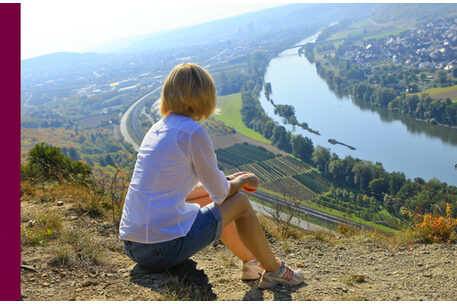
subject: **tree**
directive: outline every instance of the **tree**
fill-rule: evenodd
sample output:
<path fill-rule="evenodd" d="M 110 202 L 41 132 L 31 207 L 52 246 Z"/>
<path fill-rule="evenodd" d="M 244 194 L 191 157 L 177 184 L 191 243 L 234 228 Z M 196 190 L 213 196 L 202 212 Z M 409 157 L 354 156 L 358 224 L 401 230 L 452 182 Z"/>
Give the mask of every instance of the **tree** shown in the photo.
<path fill-rule="evenodd" d="M 304 137 L 300 135 L 296 135 L 298 136 L 292 136 L 291 140 L 292 150 L 292 154 L 302 160 L 309 163 L 311 161 L 313 150 L 314 150 L 312 141 L 308 137 Z"/>
<path fill-rule="evenodd" d="M 331 160 L 328 165 L 328 170 L 329 174 L 335 182 L 341 185 L 343 185 L 345 181 L 345 179 L 346 173 L 344 160 L 340 159 L 335 159 L 337 160 Z"/>
<path fill-rule="evenodd" d="M 368 187 L 369 183 L 371 180 L 371 173 L 370 169 L 367 165 L 366 162 L 361 161 L 354 164 L 352 170 L 354 174 L 354 184 L 359 187 L 360 191 L 364 192 L 368 192 Z"/>
<path fill-rule="evenodd" d="M 326 173 L 328 172 L 327 167 L 330 157 L 330 150 L 326 148 L 321 146 L 317 146 L 314 150 L 312 157 L 312 161 L 315 166 L 316 166 L 318 170 L 325 174 Z"/>
<path fill-rule="evenodd" d="M 270 96 L 272 93 L 272 89 L 271 84 L 272 83 L 269 82 L 265 83 L 264 88 L 265 97 L 266 97 L 268 101 L 270 100 Z"/>
<path fill-rule="evenodd" d="M 45 180 L 70 181 L 71 182 L 84 182 L 91 175 L 91 167 L 81 162 L 73 162 L 72 160 L 61 153 L 60 148 L 43 143 L 35 145 L 29 152 L 28 161 L 32 171 L 34 170 L 38 172 L 41 177 Z"/>
<path fill-rule="evenodd" d="M 273 133 L 273 129 L 274 129 L 276 125 L 273 121 L 270 120 L 264 124 L 263 132 L 262 132 L 265 137 L 265 138 L 269 139 L 271 138 Z"/>
<path fill-rule="evenodd" d="M 447 74 L 446 72 L 442 70 L 438 70 L 436 73 L 435 78 L 441 85 L 445 85 L 446 84 L 448 80 L 447 78 Z"/>
<path fill-rule="evenodd" d="M 71 160 L 74 161 L 80 160 L 80 157 L 78 153 L 74 147 L 70 147 L 68 150 L 68 155 Z"/>
<path fill-rule="evenodd" d="M 393 172 L 391 173 L 390 173 L 388 178 L 389 192 L 392 195 L 396 195 L 398 191 L 399 191 L 406 179 L 404 173 L 400 172 Z"/>
<path fill-rule="evenodd" d="M 422 72 L 419 74 L 419 77 L 421 81 L 425 81 L 427 78 L 427 77 L 426 73 Z"/>
<path fill-rule="evenodd" d="M 278 147 L 278 148 L 283 150 L 287 152 L 291 152 L 290 137 L 290 135 L 283 126 L 275 126 L 271 139 L 272 143 Z"/>
<path fill-rule="evenodd" d="M 382 178 L 373 179 L 369 184 L 369 188 L 372 193 L 378 197 L 382 197 L 382 195 L 388 192 L 389 186 L 388 182 L 384 177 Z"/>

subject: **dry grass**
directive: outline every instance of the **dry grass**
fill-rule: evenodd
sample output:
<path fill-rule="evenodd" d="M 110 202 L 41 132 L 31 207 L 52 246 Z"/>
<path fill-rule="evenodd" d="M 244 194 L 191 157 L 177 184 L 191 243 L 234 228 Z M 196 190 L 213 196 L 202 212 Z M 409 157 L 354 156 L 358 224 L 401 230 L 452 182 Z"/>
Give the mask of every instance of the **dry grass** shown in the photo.
<path fill-rule="evenodd" d="M 355 283 L 361 283 L 366 282 L 366 276 L 364 275 L 358 275 L 350 274 L 352 275 L 348 275 L 344 277 L 343 277 L 342 281 L 347 284 L 349 285 L 353 285 Z"/>
<path fill-rule="evenodd" d="M 318 231 L 304 230 L 295 226 L 290 226 L 288 234 L 284 235 L 282 227 L 269 217 L 261 215 L 258 219 L 267 235 L 281 242 L 281 244 L 284 250 L 288 251 L 289 244 L 290 240 L 296 239 L 307 240 L 315 240 L 335 245 L 342 244 L 356 244 L 373 243 L 385 248 L 392 248 L 399 245 L 407 244 L 410 240 L 399 235 L 391 235 L 373 230 L 360 229 L 352 226 L 340 225 L 336 231 Z"/>
<path fill-rule="evenodd" d="M 62 228 L 62 222 L 63 220 L 60 214 L 55 211 L 51 210 L 41 210 L 34 213 L 25 215 L 25 217 L 30 219 L 27 224 L 23 225 L 21 233 L 21 244 L 24 245 L 36 246 L 41 245 L 47 245 L 48 241 L 56 238 L 59 234 Z"/>
<path fill-rule="evenodd" d="M 78 229 L 66 229 L 62 234 L 59 240 L 62 246 L 71 246 L 73 252 L 70 258 L 71 259 L 87 263 L 97 264 L 101 262 L 101 258 L 103 250 L 102 244 L 92 233 Z M 57 256 L 60 252 L 56 252 Z"/>
<path fill-rule="evenodd" d="M 304 230 L 291 224 L 287 224 L 287 229 L 284 229 L 284 227 L 280 221 L 276 221 L 269 217 L 263 215 L 259 215 L 258 218 L 260 223 L 265 231 L 266 232 L 277 239 L 283 241 L 289 239 L 302 239 L 306 234 Z"/>
<path fill-rule="evenodd" d="M 72 254 L 72 247 L 68 245 L 58 245 L 53 252 L 54 255 L 49 262 L 50 265 L 55 266 L 67 266 L 71 264 Z"/>
<path fill-rule="evenodd" d="M 26 196 L 31 196 L 31 197 L 35 196 L 36 192 L 36 190 L 35 188 L 30 182 L 26 181 L 21 181 L 21 197 Z"/>

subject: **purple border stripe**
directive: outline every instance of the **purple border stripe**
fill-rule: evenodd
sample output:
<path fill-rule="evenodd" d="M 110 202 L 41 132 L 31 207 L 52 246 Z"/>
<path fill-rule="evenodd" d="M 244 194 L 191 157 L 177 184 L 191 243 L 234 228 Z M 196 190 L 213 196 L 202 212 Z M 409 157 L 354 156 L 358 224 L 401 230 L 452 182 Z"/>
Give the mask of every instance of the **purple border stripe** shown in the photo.
<path fill-rule="evenodd" d="M 0 68 L 0 87 L 1 91 L 0 100 L 3 114 L 0 120 L 0 127 L 3 135 L 1 154 L 3 160 L 2 169 L 3 178 L 1 178 L 2 193 L 0 198 L 2 215 L 0 222 L 1 239 L 2 243 L 0 253 L 0 300 L 8 300 L 13 301 L 21 299 L 20 292 L 20 3 L 9 3 L 0 5 Z"/>

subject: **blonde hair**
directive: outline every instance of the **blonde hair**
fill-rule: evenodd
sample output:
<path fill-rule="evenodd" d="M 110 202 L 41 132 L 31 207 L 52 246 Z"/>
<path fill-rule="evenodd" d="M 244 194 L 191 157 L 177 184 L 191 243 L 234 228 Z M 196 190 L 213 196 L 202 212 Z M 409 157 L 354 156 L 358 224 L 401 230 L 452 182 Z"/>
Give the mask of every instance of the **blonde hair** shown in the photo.
<path fill-rule="evenodd" d="M 198 65 L 191 63 L 183 63 L 176 66 L 169 74 L 164 84 L 162 91 L 160 106 L 161 115 L 166 116 L 171 113 L 184 115 L 198 121 L 205 117 L 206 119 L 211 115 L 215 108 L 216 100 L 216 91 L 213 79 L 207 71 Z"/>

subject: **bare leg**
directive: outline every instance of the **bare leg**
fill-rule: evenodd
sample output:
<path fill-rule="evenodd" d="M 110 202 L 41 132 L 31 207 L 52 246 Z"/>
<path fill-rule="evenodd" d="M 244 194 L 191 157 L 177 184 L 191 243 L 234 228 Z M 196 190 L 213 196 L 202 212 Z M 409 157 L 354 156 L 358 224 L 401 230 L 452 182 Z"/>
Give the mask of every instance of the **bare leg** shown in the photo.
<path fill-rule="evenodd" d="M 246 195 L 238 192 L 224 202 L 218 207 L 223 217 L 223 227 L 226 227 L 234 222 L 236 223 L 236 228 L 241 241 L 245 246 L 256 258 L 265 270 L 269 271 L 276 272 L 280 269 L 280 264 L 276 259 L 266 239 L 265 234 L 249 201 Z"/>
<path fill-rule="evenodd" d="M 255 259 L 254 255 L 248 250 L 239 237 L 237 229 L 234 222 L 233 222 L 223 228 L 221 236 L 221 240 L 229 250 L 233 252 L 234 255 L 244 262 Z M 212 203 L 212 201 L 206 191 L 202 193 L 200 189 L 188 195 L 188 201 L 199 204 L 202 207 Z"/>

